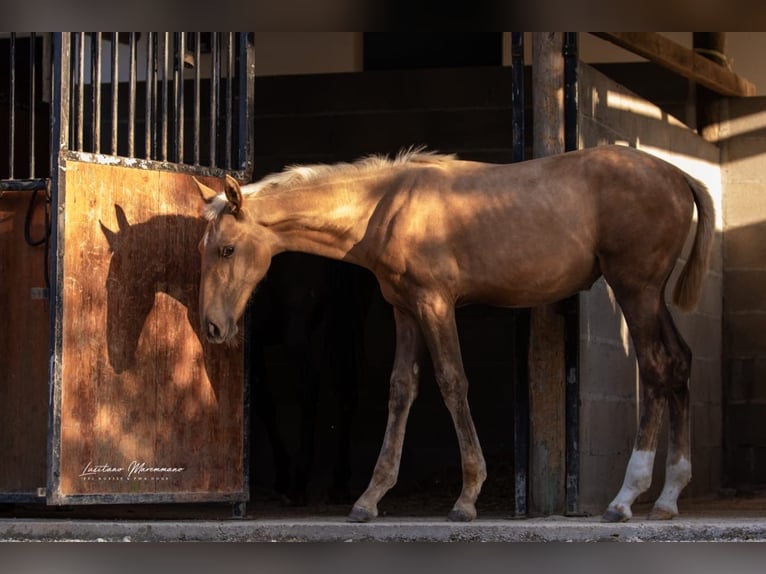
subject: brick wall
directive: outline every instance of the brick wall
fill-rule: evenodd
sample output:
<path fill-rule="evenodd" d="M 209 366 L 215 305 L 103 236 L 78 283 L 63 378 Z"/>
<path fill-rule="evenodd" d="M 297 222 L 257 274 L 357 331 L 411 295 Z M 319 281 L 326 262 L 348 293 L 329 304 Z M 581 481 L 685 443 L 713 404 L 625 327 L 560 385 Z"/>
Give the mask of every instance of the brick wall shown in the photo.
<path fill-rule="evenodd" d="M 725 455 L 725 484 L 734 487 L 749 487 L 766 484 L 766 326 L 766 205 L 763 179 L 766 172 L 766 97 L 727 100 L 722 106 L 724 121 L 720 131 L 722 155 L 722 176 L 726 191 L 723 213 L 724 233 L 723 249 L 725 278 L 724 285 L 724 347 Z"/>

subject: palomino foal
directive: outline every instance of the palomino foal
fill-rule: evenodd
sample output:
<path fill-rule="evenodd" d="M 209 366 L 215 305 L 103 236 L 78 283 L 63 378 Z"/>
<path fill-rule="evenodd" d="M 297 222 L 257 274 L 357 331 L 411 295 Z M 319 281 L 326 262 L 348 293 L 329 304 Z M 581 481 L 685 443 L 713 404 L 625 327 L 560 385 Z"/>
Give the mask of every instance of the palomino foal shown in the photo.
<path fill-rule="evenodd" d="M 200 311 L 203 331 L 212 342 L 224 342 L 234 337 L 248 298 L 268 270 L 272 256 L 285 251 L 304 252 L 354 263 L 374 272 L 386 300 L 393 306 L 396 325 L 396 350 L 390 382 L 389 413 L 383 444 L 368 487 L 354 505 L 348 519 L 366 522 L 377 515 L 379 501 L 397 480 L 407 417 L 417 393 L 422 351 L 429 350 L 437 383 L 454 422 L 461 455 L 463 487 L 447 518 L 465 522 L 477 516 L 475 504 L 486 475 L 485 463 L 467 400 L 468 382 L 463 368 L 454 311 L 456 306 L 476 302 L 512 307 L 528 307 L 556 301 L 587 288 L 603 274 L 622 309 L 632 337 L 643 385 L 639 428 L 622 487 L 604 515 L 604 521 L 629 520 L 633 501 L 649 486 L 663 408 L 669 403 L 670 427 L 665 486 L 652 511 L 652 518 L 669 518 L 677 514 L 677 497 L 691 478 L 688 382 L 692 355 L 676 328 L 664 301 L 664 289 L 689 232 L 695 203 L 699 215 L 693 247 L 675 287 L 674 302 L 685 309 L 695 304 L 708 260 L 714 228 L 713 204 L 704 186 L 669 163 L 625 147 L 602 147 L 509 165 L 461 161 L 452 156 L 410 151 L 392 159 L 371 157 L 352 164 L 297 166 L 243 187 L 227 176 L 222 195 L 197 182 L 207 205 L 203 213 L 210 222 L 199 246 L 202 256 Z"/>

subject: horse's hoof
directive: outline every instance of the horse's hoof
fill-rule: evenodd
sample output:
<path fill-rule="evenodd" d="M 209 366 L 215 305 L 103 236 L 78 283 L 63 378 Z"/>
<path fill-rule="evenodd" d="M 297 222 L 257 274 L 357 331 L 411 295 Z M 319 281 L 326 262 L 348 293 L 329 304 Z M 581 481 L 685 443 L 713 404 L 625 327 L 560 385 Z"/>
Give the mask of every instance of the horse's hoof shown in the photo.
<path fill-rule="evenodd" d="M 351 511 L 347 517 L 347 522 L 352 522 L 359 523 L 368 522 L 372 519 L 375 518 L 375 514 L 359 506 L 354 506 Z"/>
<path fill-rule="evenodd" d="M 447 519 L 452 522 L 468 522 L 472 521 L 475 517 L 475 513 L 472 514 L 463 509 L 458 508 L 454 508 L 448 513 Z"/>
<path fill-rule="evenodd" d="M 678 513 L 666 508 L 658 507 L 653 507 L 648 516 L 648 520 L 670 520 L 675 517 Z"/>
<path fill-rule="evenodd" d="M 620 511 L 615 509 L 609 508 L 603 515 L 600 522 L 609 523 L 627 522 L 631 517 L 626 515 Z"/>

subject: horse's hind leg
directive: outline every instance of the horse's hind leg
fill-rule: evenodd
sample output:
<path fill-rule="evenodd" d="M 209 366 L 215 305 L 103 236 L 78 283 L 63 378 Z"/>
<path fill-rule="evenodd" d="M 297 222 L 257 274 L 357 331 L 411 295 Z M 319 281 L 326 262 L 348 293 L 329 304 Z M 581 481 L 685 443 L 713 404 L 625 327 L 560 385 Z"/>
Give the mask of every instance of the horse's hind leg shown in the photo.
<path fill-rule="evenodd" d="M 355 503 L 348 517 L 349 522 L 366 522 L 378 515 L 377 504 L 388 490 L 393 487 L 397 480 L 407 420 L 411 406 L 417 396 L 419 376 L 419 367 L 418 363 L 423 347 L 423 341 L 419 325 L 411 315 L 395 308 L 396 332 L 396 350 L 390 384 L 387 427 L 380 452 L 368 487 Z"/>
<path fill-rule="evenodd" d="M 677 350 L 682 359 L 675 364 L 676 370 L 673 374 L 673 385 L 668 395 L 669 411 L 669 441 L 665 473 L 665 481 L 662 492 L 656 501 L 649 516 L 650 520 L 669 519 L 678 515 L 677 500 L 681 492 L 691 479 L 690 399 L 688 386 L 691 362 L 691 353 L 674 325 L 668 312 L 663 325 L 668 337 L 675 340 L 679 346 Z"/>
<path fill-rule="evenodd" d="M 650 486 L 662 415 L 666 401 L 670 399 L 670 446 L 668 453 L 665 487 L 652 512 L 651 518 L 669 518 L 677 514 L 676 499 L 691 477 L 689 434 L 689 411 L 688 384 L 691 362 L 691 353 L 676 329 L 659 291 L 653 299 L 643 295 L 633 299 L 622 298 L 621 304 L 634 342 L 642 384 L 641 409 L 638 433 L 622 487 L 604 515 L 603 520 L 609 522 L 625 521 L 632 517 L 631 507 L 636 498 Z"/>

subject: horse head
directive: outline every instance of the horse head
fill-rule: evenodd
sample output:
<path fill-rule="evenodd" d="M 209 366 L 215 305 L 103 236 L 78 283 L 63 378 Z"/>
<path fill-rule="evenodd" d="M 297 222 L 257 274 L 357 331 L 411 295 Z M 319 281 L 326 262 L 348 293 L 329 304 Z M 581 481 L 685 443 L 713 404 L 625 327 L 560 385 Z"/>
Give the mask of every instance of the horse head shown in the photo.
<path fill-rule="evenodd" d="M 243 197 L 238 181 L 226 175 L 224 193 L 220 195 L 194 178 L 206 204 L 205 213 L 208 220 L 207 227 L 199 245 L 199 252 L 201 256 L 201 270 L 199 300 L 200 319 L 203 332 L 211 342 L 219 343 L 232 340 L 238 332 L 238 322 L 244 312 L 248 299 L 269 268 L 272 256 L 271 243 L 268 230 L 257 223 L 249 212 L 243 208 Z"/>

